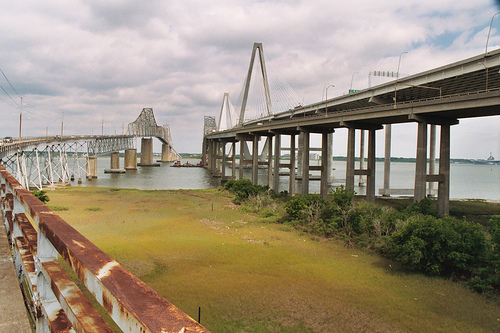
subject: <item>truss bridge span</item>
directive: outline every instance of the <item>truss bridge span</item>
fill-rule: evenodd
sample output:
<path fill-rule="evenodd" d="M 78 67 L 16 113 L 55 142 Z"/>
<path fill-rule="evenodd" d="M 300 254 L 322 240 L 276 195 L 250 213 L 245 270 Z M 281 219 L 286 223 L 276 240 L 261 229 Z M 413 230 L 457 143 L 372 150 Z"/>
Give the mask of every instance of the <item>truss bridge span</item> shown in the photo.
<path fill-rule="evenodd" d="M 140 166 L 158 166 L 159 164 L 153 162 L 153 137 L 157 137 L 162 144 L 162 154 L 160 162 L 169 162 L 179 159 L 180 155 L 175 151 L 169 125 L 157 126 L 152 108 L 144 108 L 136 120 L 128 125 L 127 134 L 119 135 L 74 135 L 62 136 L 26 137 L 18 139 L 11 139 L 0 142 L 0 161 L 11 174 L 26 188 L 32 188 L 41 189 L 58 185 L 66 185 L 77 178 L 79 183 L 84 176 L 89 180 L 97 178 L 97 156 L 111 153 L 111 167 L 103 172 L 116 173 L 123 173 L 127 170 L 133 170 Z M 135 146 L 135 138 L 141 138 L 141 148 L 140 163 L 137 163 L 137 150 Z M 125 166 L 121 169 L 119 163 L 120 151 L 125 151 Z"/>

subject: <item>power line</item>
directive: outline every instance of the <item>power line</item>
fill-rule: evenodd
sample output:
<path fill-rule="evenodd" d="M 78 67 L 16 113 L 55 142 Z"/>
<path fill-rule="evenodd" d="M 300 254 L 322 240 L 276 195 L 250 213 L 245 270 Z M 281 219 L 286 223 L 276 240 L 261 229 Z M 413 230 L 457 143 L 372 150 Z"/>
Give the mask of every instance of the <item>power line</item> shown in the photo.
<path fill-rule="evenodd" d="M 17 107 L 21 107 L 19 105 L 10 95 L 1 85 L 0 87 L 5 93 L 17 106 Z"/>
<path fill-rule="evenodd" d="M 12 85 L 11 83 L 1 68 L 0 67 L 0 71 L 3 75 L 9 84 L 12 89 L 16 94 L 19 98 L 20 97 L 18 93 Z"/>
<path fill-rule="evenodd" d="M 4 99 L 0 98 L 0 101 L 4 102 L 4 103 L 13 108 L 18 109 L 18 106 L 14 106 L 12 105 L 6 101 Z"/>

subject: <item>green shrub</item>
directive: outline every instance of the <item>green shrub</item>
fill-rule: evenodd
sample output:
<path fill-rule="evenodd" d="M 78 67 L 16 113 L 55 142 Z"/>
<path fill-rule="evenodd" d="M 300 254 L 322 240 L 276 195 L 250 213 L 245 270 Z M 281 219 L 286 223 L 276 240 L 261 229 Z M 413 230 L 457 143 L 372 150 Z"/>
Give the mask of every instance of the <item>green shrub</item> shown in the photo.
<path fill-rule="evenodd" d="M 47 194 L 47 192 L 42 190 L 38 191 L 39 190 L 35 190 L 31 192 L 31 193 L 43 203 L 45 204 L 49 202 L 50 200 L 50 199 Z"/>
<path fill-rule="evenodd" d="M 393 258 L 413 270 L 422 272 L 432 275 L 463 277 L 470 278 L 474 270 L 478 268 L 485 254 L 486 246 L 486 240 L 481 225 L 449 217 L 441 219 L 426 215 L 411 217 L 409 221 L 401 230 L 394 233 L 390 239 L 386 248 Z"/>
<path fill-rule="evenodd" d="M 336 190 L 331 190 L 330 195 L 331 193 L 333 203 L 337 205 L 339 209 L 346 210 L 353 206 L 353 200 L 356 193 L 356 192 L 352 191 L 352 192 L 348 189 L 347 189 L 342 185 L 334 189 Z"/>
<path fill-rule="evenodd" d="M 235 202 L 240 203 L 248 199 L 250 195 L 255 195 L 269 191 L 269 186 L 256 185 L 252 184 L 251 180 L 247 179 L 240 179 L 238 180 L 230 180 L 224 185 L 224 189 L 229 191 L 235 194 L 236 198 Z"/>
<path fill-rule="evenodd" d="M 412 204 L 404 209 L 403 212 L 409 216 L 415 215 L 418 214 L 428 215 L 436 217 L 439 217 L 439 214 L 435 211 L 433 211 L 431 207 L 432 205 L 432 200 L 429 198 L 425 198 L 420 201 Z"/>

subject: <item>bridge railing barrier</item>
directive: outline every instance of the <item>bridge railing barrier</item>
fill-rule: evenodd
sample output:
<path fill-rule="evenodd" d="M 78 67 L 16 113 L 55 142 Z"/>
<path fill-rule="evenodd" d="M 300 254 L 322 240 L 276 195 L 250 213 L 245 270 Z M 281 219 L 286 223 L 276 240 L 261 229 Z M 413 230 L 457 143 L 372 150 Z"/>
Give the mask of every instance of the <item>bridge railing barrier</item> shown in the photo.
<path fill-rule="evenodd" d="M 14 264 L 28 309 L 37 327 L 37 332 L 113 332 L 111 328 L 85 296 L 59 262 L 59 258 L 62 258 L 123 332 L 209 332 L 205 328 L 195 321 L 132 274 L 87 239 L 19 184 L 20 183 L 0 165 L 0 191 L 2 219 L 13 248 Z"/>

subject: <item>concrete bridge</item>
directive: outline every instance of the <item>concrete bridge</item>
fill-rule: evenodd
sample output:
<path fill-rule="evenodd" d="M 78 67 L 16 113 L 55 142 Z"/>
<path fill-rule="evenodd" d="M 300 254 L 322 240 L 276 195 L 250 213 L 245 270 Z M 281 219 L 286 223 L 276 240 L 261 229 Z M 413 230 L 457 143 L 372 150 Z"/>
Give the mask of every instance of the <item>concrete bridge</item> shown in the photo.
<path fill-rule="evenodd" d="M 235 126 L 225 129 L 218 127 L 214 117 L 205 117 L 204 137 L 202 150 L 204 163 L 215 177 L 236 178 L 235 166 L 236 144 L 239 144 L 239 178 L 243 178 L 243 168 L 248 164 L 252 169 L 251 178 L 256 185 L 258 165 L 266 165 L 268 169 L 268 185 L 278 191 L 280 168 L 289 168 L 289 194 L 295 194 L 296 177 L 302 180 L 302 195 L 309 192 L 309 174 L 311 170 L 320 171 L 320 194 L 326 198 L 332 167 L 332 145 L 335 129 L 348 128 L 347 149 L 346 187 L 353 190 L 355 175 L 366 176 L 366 201 L 373 201 L 375 197 L 375 139 L 377 131 L 385 128 L 386 146 L 384 187 L 380 192 L 383 196 L 398 193 L 389 188 L 390 163 L 391 124 L 418 122 L 415 174 L 414 199 L 418 202 L 426 197 L 428 184 L 437 183 L 439 213 L 449 214 L 450 127 L 459 124 L 459 119 L 500 115 L 500 49 L 467 59 L 360 91 L 311 104 L 268 114 L 257 119 L 245 120 L 246 94 L 243 99 L 239 120 Z M 358 129 L 363 134 L 368 133 L 367 162 L 365 167 L 362 152 L 360 169 L 355 168 L 355 133 Z M 318 133 L 322 136 L 321 145 L 321 165 L 310 165 L 310 133 Z M 255 43 L 245 88 L 247 94 L 256 50 L 260 52 L 261 70 L 265 72 L 262 45 Z M 290 136 L 290 161 L 286 164 L 281 162 L 281 137 Z M 439 153 L 439 170 L 435 169 L 436 126 L 440 126 Z M 264 149 L 265 160 L 259 159 L 259 142 L 262 137 L 266 138 Z M 224 165 L 230 158 L 233 163 L 231 175 L 226 175 Z M 250 141 L 252 145 L 251 154 L 246 143 Z M 364 152 L 364 139 L 362 139 L 361 151 Z M 228 154 L 226 149 L 228 144 L 232 144 Z M 430 165 L 426 165 L 430 151 Z M 264 90 L 268 85 L 264 79 Z M 427 144 L 429 135 L 431 144 Z"/>
<path fill-rule="evenodd" d="M 83 175 L 89 180 L 97 178 L 97 156 L 105 154 L 111 154 L 110 170 L 106 168 L 105 172 L 116 173 L 123 173 L 127 170 L 133 170 L 140 166 L 160 166 L 153 161 L 153 138 L 157 138 L 162 144 L 162 153 L 160 162 L 170 162 L 180 158 L 174 148 L 169 125 L 158 126 L 156 122 L 152 108 L 144 108 L 136 120 L 128 125 L 127 133 L 122 135 L 96 135 L 36 137 L 26 137 L 0 144 L 0 161 L 11 174 L 15 175 L 19 182 L 26 188 L 35 188 L 40 189 L 61 184 L 67 184 L 76 178 L 80 182 Z M 141 137 L 141 155 L 139 164 L 137 160 L 137 150 L 134 146 L 134 141 L 136 137 Z M 124 168 L 120 168 L 119 157 L 119 151 L 125 151 L 125 163 Z"/>

